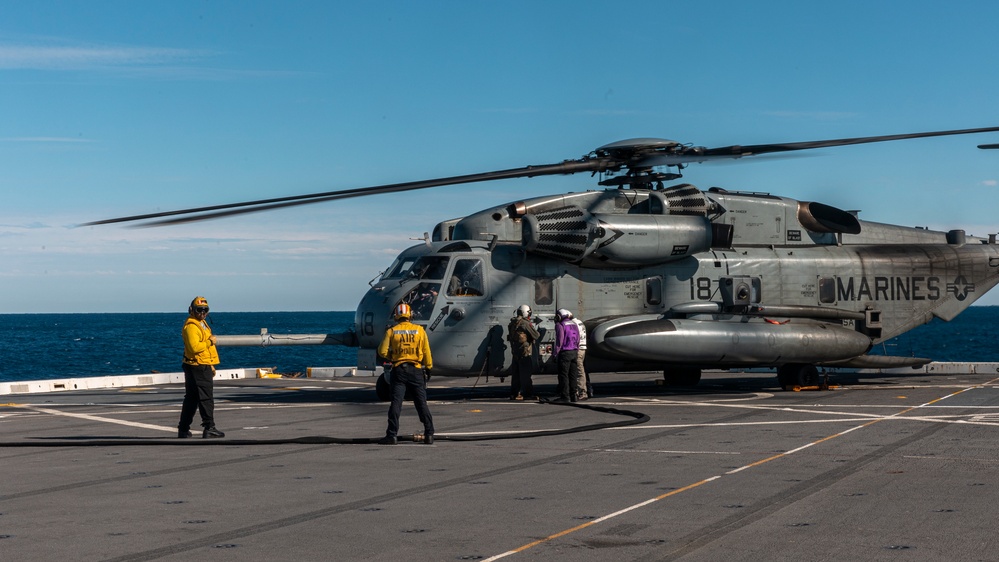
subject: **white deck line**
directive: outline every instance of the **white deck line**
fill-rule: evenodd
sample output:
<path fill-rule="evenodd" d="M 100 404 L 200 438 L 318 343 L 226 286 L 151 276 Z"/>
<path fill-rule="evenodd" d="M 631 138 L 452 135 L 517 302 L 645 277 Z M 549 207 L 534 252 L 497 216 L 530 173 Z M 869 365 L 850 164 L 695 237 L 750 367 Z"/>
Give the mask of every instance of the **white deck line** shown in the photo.
<path fill-rule="evenodd" d="M 184 384 L 183 372 L 129 375 L 114 375 L 91 377 L 9 382 L 0 382 L 0 396 L 80 390 L 138 387 L 168 384 Z M 999 363 L 991 362 L 933 362 L 917 368 L 867 369 L 850 369 L 828 368 L 829 373 L 850 372 L 878 374 L 929 375 L 962 374 L 977 374 L 994 376 L 999 374 Z M 307 369 L 308 377 L 323 379 L 376 376 L 379 372 L 361 370 L 354 367 L 311 367 Z M 225 380 L 251 378 L 259 378 L 262 372 L 269 373 L 271 369 L 251 368 L 221 369 L 216 372 L 215 380 Z M 756 372 L 762 369 L 746 369 L 747 372 Z"/>

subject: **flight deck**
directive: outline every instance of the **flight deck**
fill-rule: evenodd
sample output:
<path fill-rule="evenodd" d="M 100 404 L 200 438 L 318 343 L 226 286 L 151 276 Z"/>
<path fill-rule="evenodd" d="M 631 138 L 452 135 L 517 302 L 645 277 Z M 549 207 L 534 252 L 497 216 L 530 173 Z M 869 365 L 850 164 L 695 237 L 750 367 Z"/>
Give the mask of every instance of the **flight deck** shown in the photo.
<path fill-rule="evenodd" d="M 411 403 L 403 405 L 399 446 L 370 444 L 385 433 L 387 404 L 375 399 L 373 376 L 320 379 L 243 379 L 216 381 L 216 420 L 226 439 L 176 439 L 183 383 L 6 396 L 0 408 L 0 557 L 4 560 L 537 560 L 558 557 L 567 560 L 999 560 L 995 507 L 999 497 L 999 373 L 832 375 L 828 390 L 784 391 L 772 373 L 706 373 L 696 389 L 677 389 L 656 384 L 662 373 L 592 374 L 597 396 L 573 406 L 508 400 L 509 381 L 434 377 L 428 395 L 438 435 L 432 446 L 403 439 L 422 429 Z M 542 394 L 554 394 L 554 376 L 534 377 Z"/>

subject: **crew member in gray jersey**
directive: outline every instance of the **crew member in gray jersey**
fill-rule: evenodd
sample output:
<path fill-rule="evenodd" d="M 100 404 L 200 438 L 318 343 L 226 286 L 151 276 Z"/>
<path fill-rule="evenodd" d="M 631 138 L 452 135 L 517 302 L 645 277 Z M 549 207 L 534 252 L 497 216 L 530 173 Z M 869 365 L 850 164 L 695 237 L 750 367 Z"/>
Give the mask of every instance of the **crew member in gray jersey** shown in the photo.
<path fill-rule="evenodd" d="M 592 388 L 589 382 L 589 377 L 584 368 L 584 361 L 586 349 L 586 328 L 582 321 L 573 316 L 572 311 L 566 311 L 570 320 L 576 325 L 579 332 L 579 339 L 577 353 L 577 366 L 578 374 L 577 383 L 578 389 L 576 398 L 579 400 L 584 400 L 592 396 Z"/>

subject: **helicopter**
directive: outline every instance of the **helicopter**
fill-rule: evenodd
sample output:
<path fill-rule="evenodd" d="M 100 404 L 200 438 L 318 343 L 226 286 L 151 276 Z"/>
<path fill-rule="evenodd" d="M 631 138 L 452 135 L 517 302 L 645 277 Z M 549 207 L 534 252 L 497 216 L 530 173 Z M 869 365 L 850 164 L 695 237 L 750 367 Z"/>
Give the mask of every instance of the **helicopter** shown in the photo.
<path fill-rule="evenodd" d="M 434 353 L 434 375 L 504 377 L 513 360 L 504 329 L 520 304 L 531 306 L 541 337 L 533 359 L 550 372 L 556 310 L 568 309 L 585 324 L 588 335 L 586 372 L 661 371 L 668 385 L 696 386 L 704 369 L 774 368 L 781 387 L 818 385 L 820 367 L 909 367 L 927 364 L 931 359 L 869 354 L 874 346 L 937 318 L 949 322 L 999 282 L 999 246 L 994 235 L 974 238 L 962 230 L 938 231 L 859 220 L 858 214 L 821 203 L 763 193 L 699 188 L 681 181 L 683 169 L 692 164 L 778 153 L 928 137 L 996 132 L 997 127 L 787 143 L 702 147 L 659 138 L 635 138 L 604 145 L 578 159 L 475 174 L 177 210 L 95 221 L 85 225 L 133 223 L 143 226 L 164 226 L 327 201 L 477 182 L 585 173 L 600 177 L 597 189 L 523 199 L 438 223 L 422 242 L 406 249 L 371 284 L 356 310 L 353 330 L 319 337 L 322 343 L 357 347 L 357 368 L 375 371 L 383 364 L 375 352 L 399 302 L 411 304 L 414 322 L 425 327 Z M 375 389 L 381 399 L 388 398 L 388 384 L 382 374 Z M 979 149 L 999 149 L 999 144 L 982 144 Z"/>

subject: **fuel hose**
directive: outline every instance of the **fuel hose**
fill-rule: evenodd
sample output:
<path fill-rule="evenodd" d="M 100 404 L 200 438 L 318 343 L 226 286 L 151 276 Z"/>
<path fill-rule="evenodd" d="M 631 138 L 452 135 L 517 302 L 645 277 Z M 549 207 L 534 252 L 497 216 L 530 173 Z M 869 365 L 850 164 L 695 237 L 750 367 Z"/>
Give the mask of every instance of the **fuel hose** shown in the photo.
<path fill-rule="evenodd" d="M 360 437 L 356 438 L 323 436 L 301 436 L 303 437 L 272 439 L 189 439 L 167 438 L 148 439 L 140 438 L 101 439 L 59 439 L 37 438 L 32 440 L 0 442 L 0 448 L 31 447 L 75 447 L 168 446 L 223 446 L 349 444 L 376 444 L 382 437 Z M 627 418 L 601 423 L 596 423 L 558 429 L 501 433 L 469 434 L 459 434 L 435 433 L 434 441 L 480 441 L 510 439 L 520 439 L 576 433 L 642 424 L 649 421 L 650 417 L 643 413 L 609 407 L 585 404 L 577 402 L 561 402 L 541 401 L 541 404 L 578 408 L 600 413 L 604 413 Z M 413 434 L 412 441 L 422 442 L 422 434 Z M 407 438 L 400 435 L 399 442 L 405 442 Z"/>

